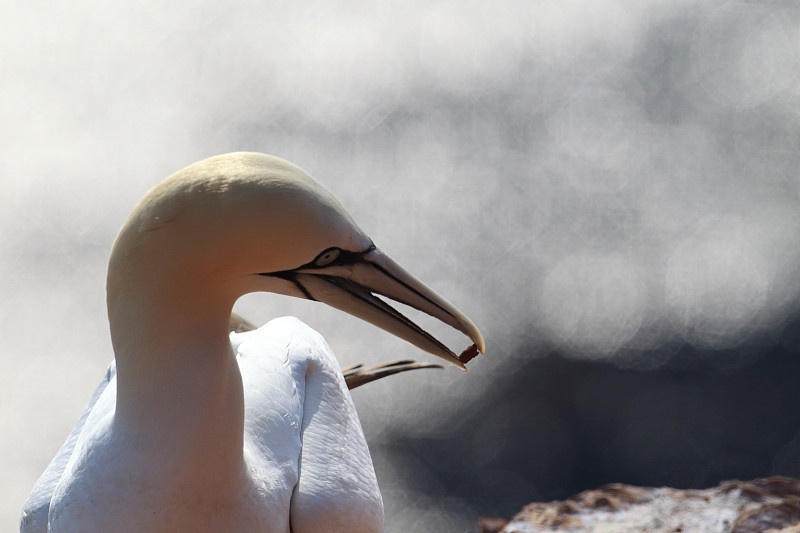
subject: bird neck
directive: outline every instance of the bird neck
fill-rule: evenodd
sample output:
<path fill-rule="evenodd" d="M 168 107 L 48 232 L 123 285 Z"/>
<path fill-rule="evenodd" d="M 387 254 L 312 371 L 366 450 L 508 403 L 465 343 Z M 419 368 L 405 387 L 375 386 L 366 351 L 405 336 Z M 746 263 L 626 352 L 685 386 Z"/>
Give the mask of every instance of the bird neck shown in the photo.
<path fill-rule="evenodd" d="M 202 473 L 206 476 L 228 475 L 241 470 L 243 446 L 244 404 L 241 375 L 229 341 L 228 324 L 233 300 L 223 297 L 188 276 L 178 280 L 143 268 L 141 275 L 150 278 L 130 280 L 109 287 L 108 301 L 110 326 L 117 368 L 117 399 L 114 423 L 116 428 L 168 454 L 172 451 L 184 458 L 194 456 L 196 461 L 183 460 L 183 464 L 203 464 Z"/>

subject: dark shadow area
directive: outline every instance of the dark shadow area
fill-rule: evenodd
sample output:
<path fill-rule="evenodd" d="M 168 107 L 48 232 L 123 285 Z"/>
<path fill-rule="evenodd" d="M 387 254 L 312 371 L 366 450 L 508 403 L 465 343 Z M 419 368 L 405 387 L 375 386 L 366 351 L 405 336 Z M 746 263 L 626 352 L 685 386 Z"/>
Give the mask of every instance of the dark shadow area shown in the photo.
<path fill-rule="evenodd" d="M 652 371 L 623 370 L 610 364 L 571 360 L 556 353 L 527 363 L 494 387 L 477 405 L 464 406 L 464 423 L 447 438 L 412 438 L 396 433 L 386 440 L 394 444 L 379 451 L 396 464 L 408 464 L 407 488 L 430 496 L 463 498 L 478 515 L 511 516 L 527 503 L 563 498 L 580 491 L 613 482 L 683 488 L 704 488 L 729 479 L 749 479 L 777 474 L 800 476 L 800 386 L 800 357 L 795 349 L 800 331 L 800 317 L 796 317 L 783 330 L 776 342 L 750 348 L 764 350 L 760 357 L 742 357 L 746 347 L 720 351 L 704 351 L 685 344 L 663 367 Z M 738 365 L 719 364 L 726 359 L 740 361 Z"/>

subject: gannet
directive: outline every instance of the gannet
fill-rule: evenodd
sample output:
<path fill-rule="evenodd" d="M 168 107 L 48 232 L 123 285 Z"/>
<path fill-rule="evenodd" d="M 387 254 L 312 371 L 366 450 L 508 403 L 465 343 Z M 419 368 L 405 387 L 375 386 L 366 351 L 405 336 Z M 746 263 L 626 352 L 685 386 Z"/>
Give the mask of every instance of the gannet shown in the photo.
<path fill-rule="evenodd" d="M 403 269 L 373 244 L 331 193 L 300 168 L 283 159 L 256 153 L 235 153 L 208 158 L 173 174 L 146 194 L 124 224 L 111 250 L 107 282 L 107 301 L 114 360 L 69 437 L 34 488 L 21 517 L 21 533 L 165 532 L 370 533 L 383 531 L 383 506 L 368 448 L 341 370 L 323 338 L 296 318 L 278 318 L 253 331 L 228 333 L 233 302 L 248 292 L 265 291 L 323 302 L 367 321 L 459 367 L 485 347 L 481 333 L 465 315 Z M 459 356 L 377 295 L 417 308 L 464 333 L 474 344 Z"/>

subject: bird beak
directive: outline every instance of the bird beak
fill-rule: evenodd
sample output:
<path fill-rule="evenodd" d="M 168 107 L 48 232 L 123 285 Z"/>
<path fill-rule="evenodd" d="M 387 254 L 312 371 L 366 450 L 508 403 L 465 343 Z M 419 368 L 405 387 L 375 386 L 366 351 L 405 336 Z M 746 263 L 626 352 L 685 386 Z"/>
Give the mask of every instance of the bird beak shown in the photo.
<path fill-rule="evenodd" d="M 270 274 L 291 281 L 307 298 L 323 302 L 333 307 L 353 315 L 381 328 L 407 341 L 421 349 L 437 356 L 466 371 L 465 363 L 485 349 L 483 337 L 473 322 L 456 308 L 413 276 L 388 256 L 374 246 L 362 253 L 349 253 L 351 260 L 336 262 L 324 267 L 314 267 L 310 265 L 295 270 Z M 386 302 L 376 295 L 383 296 L 421 311 L 449 325 L 469 337 L 474 344 L 458 356 L 441 342 Z"/>

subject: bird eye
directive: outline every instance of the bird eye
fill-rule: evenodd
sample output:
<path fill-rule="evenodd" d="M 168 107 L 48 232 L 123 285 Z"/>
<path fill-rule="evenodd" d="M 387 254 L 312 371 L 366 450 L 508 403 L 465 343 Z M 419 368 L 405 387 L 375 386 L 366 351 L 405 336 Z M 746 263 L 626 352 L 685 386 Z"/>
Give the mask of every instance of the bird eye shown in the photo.
<path fill-rule="evenodd" d="M 339 257 L 341 250 L 338 248 L 330 248 L 321 253 L 314 262 L 314 265 L 318 267 L 323 267 L 329 265 Z"/>

